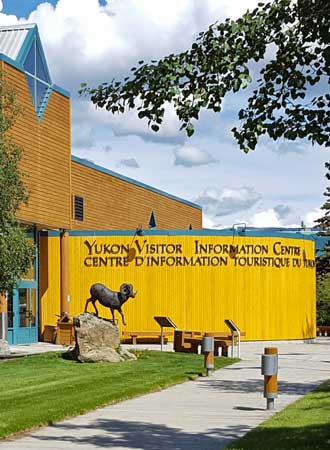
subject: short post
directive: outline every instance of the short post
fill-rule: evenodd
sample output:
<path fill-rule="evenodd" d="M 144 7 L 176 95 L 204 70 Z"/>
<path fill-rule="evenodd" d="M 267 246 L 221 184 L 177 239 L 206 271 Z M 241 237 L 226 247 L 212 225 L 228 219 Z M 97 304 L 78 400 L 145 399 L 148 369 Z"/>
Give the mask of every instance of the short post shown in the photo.
<path fill-rule="evenodd" d="M 235 333 L 232 329 L 231 332 L 232 343 L 231 348 L 231 357 L 234 358 L 234 354 L 235 338 L 235 334 L 233 333 Z"/>
<path fill-rule="evenodd" d="M 207 376 L 209 376 L 213 373 L 214 367 L 214 337 L 205 335 L 202 340 L 202 352 L 204 355 L 204 366 L 206 370 Z"/>
<path fill-rule="evenodd" d="M 8 326 L 8 304 L 7 300 L 6 295 L 0 292 L 0 339 L 3 340 L 7 341 L 8 337 L 7 338 Z"/>
<path fill-rule="evenodd" d="M 278 365 L 278 349 L 275 347 L 268 347 L 264 349 L 264 353 L 262 356 L 261 372 L 264 377 L 264 396 L 267 401 L 267 410 L 271 410 L 274 409 L 274 399 L 277 398 L 278 387 L 277 383 Z"/>
<path fill-rule="evenodd" d="M 164 339 L 164 335 L 163 326 L 161 326 L 161 352 L 163 351 Z"/>

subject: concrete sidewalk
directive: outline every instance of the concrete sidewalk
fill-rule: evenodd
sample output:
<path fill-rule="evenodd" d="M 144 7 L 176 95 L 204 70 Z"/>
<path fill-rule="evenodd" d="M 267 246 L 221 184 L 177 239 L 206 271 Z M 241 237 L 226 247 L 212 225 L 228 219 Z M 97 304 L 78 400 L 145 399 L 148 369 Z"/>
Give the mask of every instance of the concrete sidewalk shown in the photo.
<path fill-rule="evenodd" d="M 18 439 L 3 441 L 0 445 L 0 449 L 17 450 L 29 449 L 38 450 L 88 450 L 108 448 L 118 450 L 219 450 L 303 395 L 330 377 L 330 338 L 320 338 L 314 343 L 279 342 L 265 343 L 242 343 L 242 362 L 218 371 L 211 377 L 188 382 L 154 393 L 106 407 L 72 419 L 29 433 Z M 275 402 L 275 411 L 266 411 L 263 395 L 263 378 L 260 373 L 260 362 L 264 347 L 276 345 L 279 349 L 279 397 Z"/>

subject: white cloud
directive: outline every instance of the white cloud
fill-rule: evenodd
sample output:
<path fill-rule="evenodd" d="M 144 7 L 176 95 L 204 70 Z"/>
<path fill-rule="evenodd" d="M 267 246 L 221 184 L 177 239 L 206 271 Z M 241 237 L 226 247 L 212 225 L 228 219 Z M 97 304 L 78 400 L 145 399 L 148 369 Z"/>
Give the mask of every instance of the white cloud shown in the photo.
<path fill-rule="evenodd" d="M 158 143 L 162 142 L 168 144 L 183 144 L 186 139 L 185 133 L 179 131 L 179 123 L 174 108 L 168 104 L 165 107 L 164 121 L 162 126 L 158 132 L 155 132 L 147 126 L 147 121 L 139 119 L 137 115 L 137 111 L 133 109 L 124 114 L 111 114 L 104 109 L 97 108 L 89 101 L 81 97 L 80 99 L 73 102 L 72 112 L 73 114 L 73 125 L 78 129 L 83 126 L 88 127 L 92 125 L 94 130 L 99 126 L 105 126 L 109 135 L 113 135 L 117 137 L 136 136 L 143 138 L 145 141 Z"/>
<path fill-rule="evenodd" d="M 315 221 L 324 215 L 323 211 L 319 208 L 316 209 L 308 212 L 303 216 L 303 220 L 304 224 L 308 227 L 312 227 L 316 226 Z"/>
<path fill-rule="evenodd" d="M 37 22 L 41 33 L 43 42 L 50 59 L 51 64 L 56 76 L 67 80 L 72 88 L 74 81 L 77 87 L 86 77 L 94 82 L 101 82 L 111 78 L 116 74 L 125 73 L 140 59 L 148 60 L 161 57 L 171 52 L 188 47 L 198 32 L 204 29 L 214 20 L 214 16 L 219 17 L 222 8 L 210 10 L 206 7 L 203 16 L 198 15 L 199 7 L 196 1 L 184 0 L 158 0 L 156 8 L 154 0 L 113 0 L 104 7 L 100 6 L 98 0 L 59 0 L 55 8 L 46 2 L 39 5 L 37 9 L 30 14 L 28 21 Z M 73 70 L 67 70 L 63 75 L 63 65 L 67 62 Z"/>
<path fill-rule="evenodd" d="M 121 114 L 111 115 L 107 112 L 107 118 L 112 127 L 113 132 L 115 136 L 119 136 L 136 135 L 141 137 L 148 141 L 160 142 L 159 141 L 171 143 L 181 143 L 185 141 L 186 137 L 184 133 L 179 131 L 180 126 L 173 106 L 168 103 L 165 106 L 164 120 L 159 131 L 155 132 L 148 127 L 147 120 L 139 119 L 137 113 L 139 112 L 135 109 L 130 110 L 123 115 Z"/>
<path fill-rule="evenodd" d="M 248 8 L 254 8 L 259 0 L 247 0 L 243 2 L 228 0 L 133 0 L 109 0 L 104 8 L 95 0 L 59 0 L 55 8 L 44 2 L 26 19 L 0 14 L 0 25 L 13 24 L 19 22 L 37 22 L 51 75 L 54 82 L 71 92 L 73 135 L 73 142 L 81 156 L 94 159 L 97 164 L 114 169 L 119 160 L 135 158 L 141 168 L 135 171 L 141 181 L 187 199 L 200 197 L 204 204 L 204 215 L 212 227 L 229 226 L 237 222 L 260 223 L 300 224 L 301 219 L 314 226 L 315 208 L 324 202 L 322 195 L 325 187 L 324 174 L 324 161 L 330 158 L 318 146 L 310 147 L 309 143 L 273 142 L 268 139 L 262 141 L 255 152 L 244 155 L 238 149 L 229 131 L 236 123 L 237 109 L 245 103 L 247 89 L 243 94 L 228 95 L 223 113 L 215 115 L 209 111 L 201 113 L 194 136 L 188 141 L 184 132 L 180 132 L 175 110 L 168 106 L 164 125 L 158 133 L 149 130 L 146 121 L 138 119 L 134 110 L 124 115 L 115 116 L 104 110 L 96 110 L 88 99 L 80 99 L 77 94 L 81 82 L 86 81 L 93 87 L 104 81 L 125 77 L 140 58 L 147 61 L 189 48 L 199 32 L 207 29 L 210 24 L 229 16 L 236 18 Z M 198 166 L 198 177 L 191 177 L 185 167 L 177 166 L 173 169 L 173 146 L 185 144 L 187 148 L 206 149 L 212 157 L 221 159 L 221 164 L 204 164 Z M 209 190 L 206 186 L 217 186 L 221 180 L 222 186 L 251 186 L 247 188 Z M 130 177 L 133 169 L 122 164 L 122 171 Z M 284 217 L 286 209 L 279 209 L 280 205 L 290 205 L 290 212 Z"/>
<path fill-rule="evenodd" d="M 72 144 L 73 148 L 91 148 L 93 145 L 93 131 L 92 127 L 84 126 L 76 126 L 72 128 Z"/>
<path fill-rule="evenodd" d="M 271 150 L 280 155 L 283 154 L 293 153 L 294 154 L 303 155 L 311 151 L 311 146 L 306 143 L 308 142 L 300 140 L 296 141 L 293 141 L 282 139 L 279 142 L 273 143 L 270 147 Z"/>
<path fill-rule="evenodd" d="M 291 208 L 287 205 L 286 205 L 281 204 L 274 207 L 274 211 L 279 218 L 282 219 L 283 219 L 288 216 L 291 211 Z"/>
<path fill-rule="evenodd" d="M 252 217 L 251 222 L 249 225 L 255 227 L 278 227 L 282 226 L 282 225 L 278 217 L 278 215 L 274 209 L 268 209 L 268 210 L 257 213 Z"/>
<path fill-rule="evenodd" d="M 213 163 L 218 161 L 208 152 L 200 149 L 196 147 L 186 145 L 186 146 L 179 147 L 173 150 L 175 158 L 174 164 L 177 166 L 180 165 L 187 167 L 199 166 Z"/>
<path fill-rule="evenodd" d="M 235 6 L 228 0 L 217 1 L 209 0 L 202 3 L 198 0 L 157 0 L 157 8 L 154 0 L 110 0 L 102 8 L 97 0 L 59 0 L 55 7 L 46 2 L 42 3 L 27 18 L 28 22 L 37 22 L 52 77 L 55 83 L 71 91 L 73 104 L 75 103 L 80 84 L 86 81 L 92 86 L 117 78 L 121 78 L 130 73 L 130 68 L 142 59 L 146 61 L 160 58 L 170 53 L 187 49 L 196 38 L 199 32 L 207 29 L 210 24 L 255 5 L 255 0 L 244 1 L 244 6 Z M 174 134 L 181 136 L 180 143 L 185 140 L 185 132 L 179 133 L 176 116 L 169 110 L 169 118 L 159 133 L 150 132 L 145 121 L 138 120 L 132 112 L 114 119 L 111 125 L 116 135 L 121 136 L 131 133 L 140 134 L 143 138 L 157 140 L 173 138 Z M 18 19 L 14 16 L 0 15 L 0 24 L 14 23 Z M 26 20 L 21 18 L 21 23 Z"/>
<path fill-rule="evenodd" d="M 213 218 L 228 215 L 251 208 L 253 206 L 261 199 L 261 195 L 252 188 L 250 187 L 244 187 L 236 189 L 225 188 L 221 190 L 213 188 L 208 188 L 194 201 L 198 204 L 202 206 L 204 211 L 207 216 Z"/>
<path fill-rule="evenodd" d="M 128 168 L 133 168 L 135 169 L 140 167 L 138 163 L 135 158 L 129 158 L 127 159 L 121 159 L 119 165 L 118 163 L 118 167 L 123 166 L 130 167 Z"/>
<path fill-rule="evenodd" d="M 260 2 L 260 0 L 245 0 L 244 2 L 229 0 L 221 0 L 221 2 L 218 0 L 208 0 L 208 5 L 210 10 L 214 13 L 219 15 L 219 19 L 222 19 L 228 17 L 235 19 L 239 17 L 246 12 L 247 9 L 253 10 Z"/>

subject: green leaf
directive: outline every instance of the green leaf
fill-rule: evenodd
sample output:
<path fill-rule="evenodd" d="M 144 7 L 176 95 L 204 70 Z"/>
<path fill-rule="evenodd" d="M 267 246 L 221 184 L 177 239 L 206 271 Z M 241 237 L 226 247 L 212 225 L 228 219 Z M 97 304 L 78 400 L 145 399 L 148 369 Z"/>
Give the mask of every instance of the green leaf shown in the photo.
<path fill-rule="evenodd" d="M 186 132 L 189 138 L 190 137 L 193 135 L 195 130 L 194 131 L 194 126 L 190 123 L 189 123 L 186 128 Z"/>
<path fill-rule="evenodd" d="M 160 128 L 157 124 L 153 124 L 152 123 L 151 128 L 154 132 L 158 132 Z"/>

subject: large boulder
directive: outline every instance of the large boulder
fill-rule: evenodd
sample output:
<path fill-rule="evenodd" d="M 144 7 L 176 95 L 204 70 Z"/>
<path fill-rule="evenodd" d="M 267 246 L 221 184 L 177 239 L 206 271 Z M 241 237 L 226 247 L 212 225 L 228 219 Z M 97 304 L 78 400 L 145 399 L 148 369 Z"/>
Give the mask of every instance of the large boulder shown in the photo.
<path fill-rule="evenodd" d="M 0 356 L 8 355 L 12 352 L 10 352 L 10 348 L 7 341 L 3 339 L 0 339 Z"/>
<path fill-rule="evenodd" d="M 136 359 L 135 355 L 120 348 L 120 343 L 119 328 L 112 321 L 94 316 L 93 314 L 87 313 L 83 313 L 73 318 L 76 341 L 75 347 L 71 353 L 75 358 L 82 362 L 118 362 L 130 359 Z"/>

